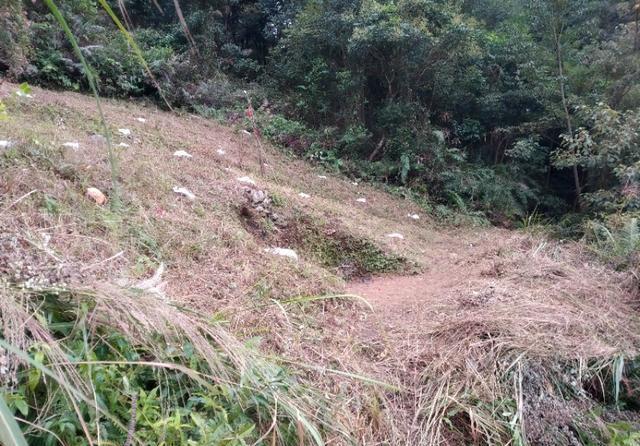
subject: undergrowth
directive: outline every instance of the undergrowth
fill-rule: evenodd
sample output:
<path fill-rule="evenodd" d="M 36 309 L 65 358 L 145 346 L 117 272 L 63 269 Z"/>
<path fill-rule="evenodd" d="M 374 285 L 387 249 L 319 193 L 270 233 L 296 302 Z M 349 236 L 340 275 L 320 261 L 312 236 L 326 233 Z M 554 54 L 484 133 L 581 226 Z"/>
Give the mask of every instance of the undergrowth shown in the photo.
<path fill-rule="evenodd" d="M 22 427 L 30 445 L 129 444 L 198 445 L 297 444 L 323 444 L 325 435 L 342 435 L 338 426 L 326 424 L 327 404 L 321 396 L 295 378 L 281 366 L 261 358 L 257 352 L 237 341 L 218 325 L 168 305 L 140 291 L 109 288 L 91 290 L 18 285 L 4 281 L 0 287 L 3 340 L 0 358 L 4 365 L 0 378 L 4 397 Z"/>

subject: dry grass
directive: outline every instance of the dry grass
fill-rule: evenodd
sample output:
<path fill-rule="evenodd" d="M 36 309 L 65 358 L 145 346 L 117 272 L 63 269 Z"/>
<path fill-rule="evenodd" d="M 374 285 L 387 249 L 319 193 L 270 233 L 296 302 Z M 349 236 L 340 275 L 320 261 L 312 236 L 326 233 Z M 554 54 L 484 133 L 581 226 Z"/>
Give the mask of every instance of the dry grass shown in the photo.
<path fill-rule="evenodd" d="M 388 366 L 389 371 L 401 372 L 399 378 L 415 398 L 414 404 L 406 409 L 413 419 L 405 432 L 413 444 L 455 444 L 469 438 L 489 444 L 578 444 L 585 439 L 577 435 L 596 438 L 600 418 L 589 412 L 605 394 L 610 405 L 614 386 L 613 367 L 619 357 L 634 358 L 640 345 L 640 321 L 634 308 L 637 303 L 631 278 L 589 261 L 578 244 L 564 245 L 550 242 L 541 237 L 501 232 L 478 238 L 456 252 L 464 255 L 450 258 L 439 252 L 440 264 L 427 273 L 429 286 L 414 292 L 412 300 L 394 304 L 395 290 L 402 283 L 390 283 L 388 292 L 380 284 L 373 302 L 388 308 L 395 305 L 402 309 L 401 316 L 389 319 L 390 309 L 383 316 L 390 352 L 385 355 L 394 359 Z M 406 286 L 411 287 L 413 279 L 404 279 Z"/>
<path fill-rule="evenodd" d="M 120 151 L 125 210 L 118 215 L 83 198 L 85 187 L 96 186 L 109 193 L 109 177 L 105 150 L 93 133 L 97 129 L 91 100 L 83 95 L 35 90 L 33 101 L 7 99 L 12 120 L 0 124 L 0 138 L 22 142 L 21 149 L 40 147 L 45 155 L 30 154 L 2 167 L 0 209 L 5 231 L 48 251 L 77 265 L 63 280 L 103 291 L 105 311 L 137 311 L 133 299 L 119 309 L 104 282 L 133 282 L 150 276 L 162 260 L 166 265 L 167 294 L 180 306 L 225 319 L 231 331 L 242 336 L 262 336 L 265 350 L 286 356 L 306 371 L 307 378 L 324 386 L 336 406 L 351 410 L 341 421 L 361 444 L 462 444 L 469 441 L 493 444 L 575 444 L 576 428 L 587 432 L 598 425 L 587 412 L 596 404 L 593 387 L 610 388 L 610 367 L 620 356 L 637 356 L 640 328 L 630 279 L 595 262 L 577 245 L 546 241 L 544 237 L 493 229 L 443 229 L 425 215 L 417 222 L 406 215 L 421 212 L 414 203 L 392 197 L 372 187 L 351 182 L 295 160 L 289 160 L 267 146 L 267 167 L 261 176 L 253 140 L 229 128 L 194 116 L 177 116 L 144 106 L 106 101 L 105 114 L 112 129 L 131 128 L 132 136 L 115 138 L 132 146 Z M 246 174 L 281 203 L 276 210 L 293 219 L 297 214 L 318 224 L 327 235 L 336 232 L 369 241 L 386 251 L 421 265 L 425 272 L 417 276 L 385 278 L 362 284 L 349 284 L 347 290 L 362 295 L 375 307 L 373 311 L 344 299 L 286 301 L 290 297 L 342 292 L 345 285 L 335 269 L 324 267 L 307 251 L 296 264 L 263 252 L 275 240 L 287 239 L 276 230 L 265 237 L 248 230 L 240 214 L 246 188 L 235 179 Z M 174 308 L 167 305 L 166 314 L 133 316 L 138 322 L 122 327 L 138 337 L 137 326 L 164 325 Z M 370 376 L 402 389 L 392 390 L 336 374 L 329 369 Z M 173 185 L 189 188 L 198 197 L 193 203 L 170 192 Z M 64 141 L 80 141 L 81 150 L 59 150 Z M 180 148 L 194 155 L 192 160 L 177 159 L 171 154 Z M 404 234 L 404 242 L 385 236 L 393 232 Z M 4 83 L 0 95 L 7 95 L 13 87 Z M 367 203 L 356 203 L 356 197 L 367 197 Z M 233 363 L 242 369 L 241 357 Z"/>

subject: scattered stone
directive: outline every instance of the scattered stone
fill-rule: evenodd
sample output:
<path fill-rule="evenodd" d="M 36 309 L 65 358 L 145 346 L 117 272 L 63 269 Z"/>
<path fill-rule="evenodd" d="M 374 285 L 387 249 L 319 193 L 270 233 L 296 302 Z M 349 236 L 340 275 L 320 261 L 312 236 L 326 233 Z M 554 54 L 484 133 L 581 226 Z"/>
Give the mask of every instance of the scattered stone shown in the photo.
<path fill-rule="evenodd" d="M 7 140 L 0 140 L 0 148 L 8 148 L 11 144 L 11 142 Z"/>
<path fill-rule="evenodd" d="M 173 192 L 177 194 L 181 195 L 189 199 L 190 200 L 195 200 L 195 195 L 190 191 L 187 188 L 175 186 L 173 188 Z"/>
<path fill-rule="evenodd" d="M 351 184 L 355 186 L 358 186 L 360 184 L 357 182 L 352 182 Z"/>
<path fill-rule="evenodd" d="M 386 235 L 388 236 L 386 237 L 398 239 L 400 240 L 404 240 L 404 236 L 402 234 L 398 233 L 391 233 Z"/>
<path fill-rule="evenodd" d="M 327 176 L 323 175 L 318 175 L 319 180 L 320 179 L 322 179 L 326 180 L 327 178 Z"/>
<path fill-rule="evenodd" d="M 251 189 L 247 188 L 245 191 L 245 195 L 246 195 L 249 202 L 254 208 L 261 205 L 268 205 L 271 201 L 265 191 L 257 189 Z"/>
<path fill-rule="evenodd" d="M 366 203 L 367 201 L 367 199 L 362 197 L 361 198 L 357 198 L 356 201 L 360 203 Z"/>
<path fill-rule="evenodd" d="M 126 128 L 121 128 L 117 130 L 119 133 L 125 136 L 129 136 L 131 134 L 131 130 Z"/>
<path fill-rule="evenodd" d="M 126 143 L 121 142 L 116 146 L 126 148 L 130 147 L 130 145 Z"/>
<path fill-rule="evenodd" d="M 254 185 L 255 186 L 256 184 L 254 180 L 247 176 L 245 176 L 237 178 L 237 181 L 244 184 Z"/>
<path fill-rule="evenodd" d="M 141 117 L 136 117 L 138 118 L 134 118 L 139 122 L 144 123 L 146 123 L 146 119 Z"/>
<path fill-rule="evenodd" d="M 299 260 L 298 254 L 293 250 L 285 248 L 267 248 L 266 247 L 265 252 L 275 255 L 286 257 L 291 259 L 295 261 Z"/>
<path fill-rule="evenodd" d="M 193 156 L 187 152 L 183 150 L 176 150 L 173 155 L 177 157 L 184 158 L 192 158 Z"/>
<path fill-rule="evenodd" d="M 31 94 L 23 92 L 24 91 L 18 90 L 17 89 L 16 94 L 17 96 L 22 97 L 28 98 L 30 99 L 34 97 Z"/>
<path fill-rule="evenodd" d="M 96 204 L 101 205 L 105 204 L 107 200 L 106 196 L 98 189 L 93 187 L 89 187 L 86 192 L 86 195 L 93 200 Z"/>
<path fill-rule="evenodd" d="M 217 149 L 217 154 L 221 155 L 225 155 L 226 153 L 226 151 L 222 149 Z"/>
<path fill-rule="evenodd" d="M 248 131 L 243 129 L 242 132 L 245 136 L 252 136 L 252 133 Z"/>
<path fill-rule="evenodd" d="M 299 197 L 303 198 L 305 199 L 310 198 L 310 195 L 303 192 L 298 193 Z"/>
<path fill-rule="evenodd" d="M 61 144 L 65 147 L 71 148 L 75 150 L 77 150 L 80 148 L 80 144 L 77 142 L 68 142 Z"/>
<path fill-rule="evenodd" d="M 255 188 L 246 187 L 244 193 L 248 204 L 242 206 L 240 214 L 248 221 L 252 223 L 257 228 L 261 227 L 260 221 L 265 219 L 271 221 L 277 228 L 285 228 L 288 224 L 287 219 L 273 210 L 272 201 L 266 191 Z"/>
<path fill-rule="evenodd" d="M 407 217 L 412 219 L 415 220 L 420 220 L 420 216 L 417 214 L 408 214 Z"/>

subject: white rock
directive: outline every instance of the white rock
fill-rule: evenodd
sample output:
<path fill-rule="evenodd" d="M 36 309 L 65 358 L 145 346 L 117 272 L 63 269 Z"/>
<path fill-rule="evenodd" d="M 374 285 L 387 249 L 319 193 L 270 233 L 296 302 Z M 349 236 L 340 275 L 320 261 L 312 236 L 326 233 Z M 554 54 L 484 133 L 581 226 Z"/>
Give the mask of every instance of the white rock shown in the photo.
<path fill-rule="evenodd" d="M 121 128 L 117 130 L 119 131 L 118 132 L 125 136 L 129 136 L 131 134 L 131 130 L 126 128 Z"/>
<path fill-rule="evenodd" d="M 420 220 L 420 216 L 417 214 L 408 214 L 407 217 L 412 219 L 415 220 Z"/>
<path fill-rule="evenodd" d="M 20 97 L 32 98 L 34 97 L 30 94 L 24 93 L 23 91 L 19 90 L 17 90 L 16 93 L 16 95 Z"/>
<path fill-rule="evenodd" d="M 351 184 L 355 186 L 358 186 L 359 183 L 357 182 L 352 182 Z"/>
<path fill-rule="evenodd" d="M 299 259 L 298 255 L 294 250 L 283 248 L 267 248 L 266 247 L 265 252 L 275 255 L 286 257 L 296 261 L 300 260 Z"/>
<path fill-rule="evenodd" d="M 319 180 L 320 179 L 325 179 L 326 181 L 327 177 L 328 176 L 322 175 L 318 175 Z"/>
<path fill-rule="evenodd" d="M 247 176 L 245 176 L 237 178 L 237 181 L 241 183 L 253 185 L 256 185 L 255 181 L 251 179 L 251 178 Z"/>
<path fill-rule="evenodd" d="M 192 158 L 193 156 L 187 152 L 183 150 L 176 150 L 173 155 L 177 157 L 186 158 Z"/>
<path fill-rule="evenodd" d="M 386 235 L 388 236 L 386 237 L 393 238 L 403 240 L 404 238 L 404 236 L 402 234 L 398 233 L 391 233 Z"/>
<path fill-rule="evenodd" d="M 136 119 L 138 122 L 145 123 L 146 121 L 146 119 L 141 117 L 137 117 Z"/>
<path fill-rule="evenodd" d="M 222 149 L 218 149 L 217 148 L 216 153 L 220 155 L 225 155 L 226 153 L 226 151 Z"/>
<path fill-rule="evenodd" d="M 361 198 L 363 197 L 356 199 L 357 202 L 362 203 L 366 203 L 367 201 L 367 199 L 365 198 Z"/>
<path fill-rule="evenodd" d="M 190 191 L 187 189 L 182 187 L 174 186 L 173 188 L 173 192 L 184 196 L 190 200 L 194 200 L 196 198 L 194 194 Z"/>
<path fill-rule="evenodd" d="M 11 144 L 11 142 L 7 140 L 0 140 L 0 148 L 6 148 L 10 146 Z"/>
<path fill-rule="evenodd" d="M 248 131 L 243 129 L 242 132 L 245 136 L 252 136 L 252 133 Z"/>
<path fill-rule="evenodd" d="M 73 149 L 75 150 L 79 149 L 80 145 L 78 142 L 67 142 L 62 144 L 64 147 L 68 147 Z"/>
<path fill-rule="evenodd" d="M 121 142 L 116 146 L 126 148 L 130 147 L 130 145 L 126 143 Z"/>
<path fill-rule="evenodd" d="M 299 197 L 307 199 L 308 198 L 310 198 L 310 195 L 303 192 L 298 193 Z"/>

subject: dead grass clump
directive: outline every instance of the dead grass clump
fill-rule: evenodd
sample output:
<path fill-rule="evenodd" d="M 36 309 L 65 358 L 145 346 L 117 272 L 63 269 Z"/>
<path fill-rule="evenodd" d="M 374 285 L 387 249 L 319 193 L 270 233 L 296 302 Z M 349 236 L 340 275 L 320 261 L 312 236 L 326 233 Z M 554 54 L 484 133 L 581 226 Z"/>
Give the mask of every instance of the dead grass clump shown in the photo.
<path fill-rule="evenodd" d="M 457 311 L 444 314 L 425 326 L 424 337 L 432 346 L 419 353 L 424 358 L 414 438 L 417 444 L 436 444 L 458 436 L 489 444 L 582 444 L 588 440 L 597 442 L 607 435 L 604 422 L 590 410 L 599 403 L 588 390 L 597 383 L 608 404 L 614 403 L 614 390 L 622 385 L 623 375 L 618 369 L 620 358 L 634 358 L 640 346 L 640 322 L 630 306 L 630 294 L 620 284 L 620 279 L 602 266 L 585 264 L 581 254 L 570 248 L 559 250 L 556 244 L 546 242 L 531 244 L 531 240 L 522 240 L 524 249 L 506 255 L 501 281 L 487 288 L 458 290 L 445 297 Z"/>

